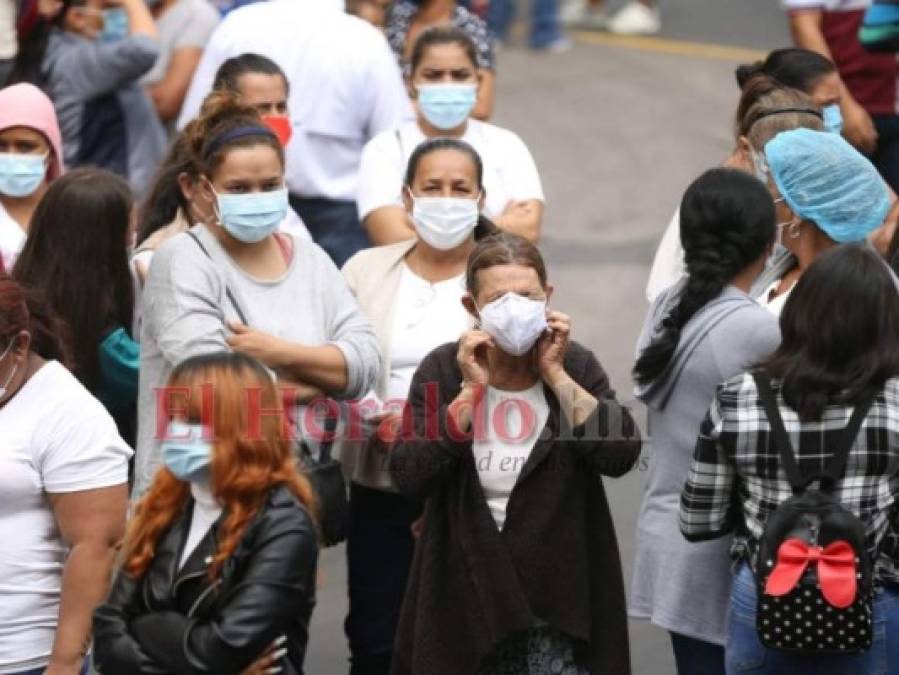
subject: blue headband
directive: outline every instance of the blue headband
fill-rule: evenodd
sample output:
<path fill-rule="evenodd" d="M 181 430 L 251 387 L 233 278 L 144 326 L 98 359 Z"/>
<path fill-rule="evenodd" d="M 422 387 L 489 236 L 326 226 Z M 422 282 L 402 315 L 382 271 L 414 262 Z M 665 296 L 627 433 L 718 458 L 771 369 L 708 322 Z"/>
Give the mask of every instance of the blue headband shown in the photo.
<path fill-rule="evenodd" d="M 228 131 L 221 134 L 211 141 L 203 154 L 204 160 L 209 158 L 213 154 L 223 145 L 231 141 L 250 136 L 266 136 L 278 142 L 277 137 L 272 130 L 267 127 L 259 126 L 243 126 Z"/>

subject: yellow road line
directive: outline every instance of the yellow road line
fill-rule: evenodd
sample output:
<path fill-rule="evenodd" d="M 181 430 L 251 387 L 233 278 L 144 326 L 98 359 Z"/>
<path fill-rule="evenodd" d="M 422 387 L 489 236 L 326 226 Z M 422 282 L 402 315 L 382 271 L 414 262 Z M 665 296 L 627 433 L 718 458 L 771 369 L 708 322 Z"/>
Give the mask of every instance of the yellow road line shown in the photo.
<path fill-rule="evenodd" d="M 583 31 L 575 31 L 569 34 L 578 42 L 667 54 L 741 63 L 764 59 L 767 55 L 766 51 L 730 46 L 644 36 L 619 36 L 601 32 Z"/>

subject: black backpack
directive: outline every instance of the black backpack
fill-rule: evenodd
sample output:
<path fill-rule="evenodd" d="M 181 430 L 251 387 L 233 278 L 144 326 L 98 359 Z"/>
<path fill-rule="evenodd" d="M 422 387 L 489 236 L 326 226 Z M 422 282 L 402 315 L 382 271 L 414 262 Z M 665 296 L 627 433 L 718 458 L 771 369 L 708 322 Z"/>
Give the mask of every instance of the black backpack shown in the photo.
<path fill-rule="evenodd" d="M 759 543 L 754 567 L 758 590 L 756 627 L 761 641 L 767 648 L 809 653 L 858 653 L 868 649 L 872 642 L 873 568 L 867 548 L 864 524 L 832 496 L 836 483 L 843 477 L 850 451 L 873 400 L 856 407 L 848 425 L 840 436 L 831 461 L 823 473 L 802 476 L 768 377 L 764 372 L 755 372 L 754 377 L 760 397 L 771 427 L 772 438 L 794 495 L 778 507 L 769 517 Z M 819 489 L 808 489 L 813 481 L 820 481 Z"/>

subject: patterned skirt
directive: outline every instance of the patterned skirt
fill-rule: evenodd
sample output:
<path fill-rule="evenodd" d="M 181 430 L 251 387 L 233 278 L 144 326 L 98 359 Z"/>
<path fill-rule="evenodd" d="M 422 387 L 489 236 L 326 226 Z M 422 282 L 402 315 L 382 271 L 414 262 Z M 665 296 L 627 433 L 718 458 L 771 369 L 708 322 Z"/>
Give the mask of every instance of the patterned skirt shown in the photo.
<path fill-rule="evenodd" d="M 505 639 L 482 663 L 477 675 L 590 675 L 586 667 L 578 663 L 576 656 L 578 644 L 577 640 L 546 625 L 543 625 L 524 632 L 515 634 Z"/>

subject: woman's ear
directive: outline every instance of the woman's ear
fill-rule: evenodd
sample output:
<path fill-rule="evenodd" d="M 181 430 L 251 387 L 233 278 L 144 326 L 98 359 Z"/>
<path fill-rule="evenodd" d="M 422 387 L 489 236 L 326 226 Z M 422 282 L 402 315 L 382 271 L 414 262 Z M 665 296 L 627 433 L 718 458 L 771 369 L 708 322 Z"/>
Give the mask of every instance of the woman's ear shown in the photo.
<path fill-rule="evenodd" d="M 187 172 L 180 172 L 177 177 L 179 188 L 185 200 L 189 201 L 193 200 L 198 186 Z"/>
<path fill-rule="evenodd" d="M 547 283 L 545 288 L 546 298 L 547 304 L 550 301 L 554 292 L 554 287 L 551 283 Z"/>
<path fill-rule="evenodd" d="M 413 210 L 414 202 L 413 197 L 411 193 L 411 188 L 408 186 L 404 186 L 402 190 L 402 198 L 403 204 L 407 213 L 411 214 Z"/>
<path fill-rule="evenodd" d="M 14 338 L 15 343 L 11 351 L 16 356 L 23 359 L 26 358 L 31 346 L 31 335 L 27 330 L 22 330 Z"/>
<path fill-rule="evenodd" d="M 468 312 L 475 320 L 479 320 L 479 314 L 476 307 L 475 302 L 470 292 L 466 291 L 463 295 L 461 299 L 462 304 Z"/>
<path fill-rule="evenodd" d="M 478 200 L 478 207 L 480 212 L 483 212 L 485 207 L 486 199 L 487 192 L 485 187 L 481 186 L 480 190 L 480 194 Z"/>
<path fill-rule="evenodd" d="M 737 143 L 733 153 L 726 163 L 729 166 L 747 171 L 754 172 L 755 170 L 753 159 L 753 148 L 746 136 L 739 136 Z"/>
<path fill-rule="evenodd" d="M 412 75 L 410 74 L 404 78 L 407 92 L 409 98 L 413 101 L 417 100 L 417 91 L 414 86 L 412 79 Z"/>

